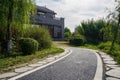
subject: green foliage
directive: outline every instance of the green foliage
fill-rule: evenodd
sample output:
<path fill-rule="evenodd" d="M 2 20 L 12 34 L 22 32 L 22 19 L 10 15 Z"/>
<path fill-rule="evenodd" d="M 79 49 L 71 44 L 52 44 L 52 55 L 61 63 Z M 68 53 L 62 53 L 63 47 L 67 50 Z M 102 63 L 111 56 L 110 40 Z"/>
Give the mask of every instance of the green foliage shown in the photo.
<path fill-rule="evenodd" d="M 66 27 L 65 26 L 64 32 L 68 32 L 71 33 L 70 29 Z"/>
<path fill-rule="evenodd" d="M 26 55 L 34 53 L 38 50 L 38 42 L 35 40 L 31 38 L 23 38 L 19 40 L 20 49 L 24 55 Z"/>
<path fill-rule="evenodd" d="M 103 51 L 108 52 L 110 48 L 111 44 L 111 42 L 103 42 L 99 44 L 98 47 L 100 50 L 105 50 Z"/>
<path fill-rule="evenodd" d="M 99 49 L 107 53 L 113 57 L 118 63 L 119 65 L 120 63 L 120 45 L 116 43 L 115 43 L 114 47 L 112 51 L 110 51 L 110 49 L 112 42 L 103 42 L 99 44 L 98 47 Z"/>
<path fill-rule="evenodd" d="M 69 43 L 76 46 L 80 46 L 83 45 L 85 41 L 84 37 L 80 35 L 75 33 L 74 35 L 73 33 L 73 35 L 69 42 L 71 42 Z"/>
<path fill-rule="evenodd" d="M 40 59 L 49 55 L 52 55 L 63 52 L 64 50 L 60 48 L 52 47 L 51 48 L 42 50 L 41 51 L 37 51 L 36 54 L 29 55 L 23 56 L 19 56 L 21 55 L 14 57 L 3 58 L 1 59 L 0 57 L 0 73 L 1 73 L 6 70 L 3 70 L 9 67 L 21 64 L 26 63 L 31 63 L 32 61 L 32 60 L 36 59 Z"/>
<path fill-rule="evenodd" d="M 8 24 L 8 18 L 9 18 L 13 19 L 10 21 L 10 23 L 12 26 L 14 22 L 16 24 L 18 25 L 19 23 L 20 26 L 26 24 L 24 23 L 29 23 L 30 19 L 30 12 L 33 13 L 34 13 L 35 5 L 34 7 L 35 0 L 4 0 L 0 2 L 0 8 L 1 6 L 0 11 L 0 21 L 1 27 L 3 27 L 8 26 L 5 24 Z"/>
<path fill-rule="evenodd" d="M 65 41 L 69 41 L 71 37 L 71 33 L 67 32 L 66 33 L 65 31 L 64 36 Z"/>
<path fill-rule="evenodd" d="M 65 27 L 64 32 L 64 39 L 67 41 L 69 41 L 71 37 L 71 32 L 69 28 Z"/>
<path fill-rule="evenodd" d="M 73 38 L 75 39 L 70 39 L 70 44 L 77 46 L 79 46 L 83 45 L 83 39 L 81 38 Z"/>
<path fill-rule="evenodd" d="M 16 24 L 16 26 L 12 26 L 11 28 L 12 38 L 12 42 L 13 46 L 12 44 L 13 48 L 12 50 L 14 51 L 12 52 L 17 51 L 18 51 L 18 41 L 20 38 L 20 36 L 21 38 L 24 30 L 23 31 L 22 27 L 18 27 Z M 0 48 L 1 46 L 0 53 L 3 53 L 1 54 L 6 55 L 7 51 L 7 36 L 6 38 L 7 33 L 6 32 L 7 28 L 5 26 L 4 28 L 0 28 Z"/>
<path fill-rule="evenodd" d="M 85 48 L 94 49 L 94 50 L 98 50 L 98 49 L 97 45 L 89 44 L 85 44 L 82 46 L 79 47 Z"/>
<path fill-rule="evenodd" d="M 32 27 L 28 27 L 25 34 L 25 37 L 29 37 L 34 39 L 38 41 L 39 45 L 39 50 L 49 48 L 52 46 L 52 40 L 48 30 L 44 28 L 38 26 L 34 26 Z"/>
<path fill-rule="evenodd" d="M 20 29 L 20 28 L 23 28 L 25 25 L 24 24 L 29 24 L 30 23 L 30 12 L 33 13 L 36 11 L 34 9 L 36 7 L 34 6 L 34 0 L 2 0 L 0 1 L 0 47 L 1 47 L 1 49 L 0 52 L 2 52 L 2 53 L 5 52 L 6 53 L 7 52 L 7 53 L 11 53 L 11 50 L 12 48 L 10 48 L 10 44 L 12 44 L 11 40 L 13 40 L 14 37 L 14 41 L 13 42 L 15 42 L 15 43 L 13 43 L 15 45 L 16 42 L 15 41 L 17 39 L 15 38 L 14 34 L 16 34 L 16 37 L 19 36 L 19 33 L 18 34 L 17 33 L 14 33 L 14 31 L 13 31 L 13 26 L 14 28 L 19 28 Z M 9 44 L 9 42 L 11 43 Z M 13 35 L 12 35 L 13 32 Z M 9 52 L 10 51 L 10 52 Z"/>
<path fill-rule="evenodd" d="M 6 35 L 7 35 L 6 31 L 8 31 L 5 29 L 7 28 L 1 25 L 0 26 L 0 53 L 6 52 L 7 44 L 7 40 Z"/>
<path fill-rule="evenodd" d="M 116 42 L 118 42 L 118 40 L 120 40 L 118 36 L 119 36 L 120 32 L 120 1 L 119 0 L 115 0 L 116 3 L 117 1 L 117 5 L 114 10 L 114 11 L 109 13 L 108 17 L 110 22 L 112 22 L 113 26 L 114 25 L 113 29 L 115 30 L 111 33 L 113 33 L 113 36 L 112 39 L 113 37 L 112 42 L 111 46 L 110 51 L 112 51 L 114 47 Z"/>
<path fill-rule="evenodd" d="M 85 32 L 82 26 L 80 26 L 80 25 L 75 28 L 75 33 L 80 33 L 78 34 L 84 35 L 85 33 Z"/>
<path fill-rule="evenodd" d="M 103 42 L 98 45 L 98 47 L 101 51 L 102 50 L 106 52 L 112 52 L 110 51 L 109 51 L 111 46 L 112 42 L 108 42 L 110 41 L 106 42 Z M 120 45 L 116 43 L 115 44 L 113 51 L 118 51 L 120 49 Z"/>
<path fill-rule="evenodd" d="M 98 45 L 88 44 L 86 44 L 80 47 L 93 49 L 104 51 L 102 52 L 105 52 L 110 55 L 116 60 L 114 61 L 118 61 L 117 62 L 120 66 L 120 45 L 116 43 L 115 44 L 115 45 L 112 51 L 109 50 L 111 46 L 112 42 L 108 41 L 109 42 L 102 42 Z"/>
<path fill-rule="evenodd" d="M 12 42 L 13 50 L 12 48 L 13 52 L 15 52 L 19 50 L 18 42 L 19 40 L 23 35 L 24 31 L 23 27 L 18 27 L 16 24 L 16 27 L 14 26 L 11 27 L 12 37 Z"/>
<path fill-rule="evenodd" d="M 103 36 L 104 37 L 103 31 L 102 33 L 101 29 L 105 27 L 106 23 L 104 20 L 100 20 L 94 21 L 95 20 L 90 20 L 86 22 L 82 22 L 81 25 L 77 26 L 75 29 L 75 33 L 79 33 L 81 35 L 85 36 L 87 43 L 98 44 L 99 42 L 104 40 Z"/>

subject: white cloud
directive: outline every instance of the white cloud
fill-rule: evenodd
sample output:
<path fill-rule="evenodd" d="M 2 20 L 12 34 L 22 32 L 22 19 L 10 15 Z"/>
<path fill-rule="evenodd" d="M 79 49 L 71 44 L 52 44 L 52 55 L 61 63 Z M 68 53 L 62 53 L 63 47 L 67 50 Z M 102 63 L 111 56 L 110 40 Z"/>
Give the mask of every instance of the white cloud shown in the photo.
<path fill-rule="evenodd" d="M 66 26 L 72 30 L 73 31 L 75 27 L 75 26 L 80 24 L 80 22 L 84 20 L 84 21 L 89 19 L 94 18 L 96 19 L 105 17 L 107 14 L 106 8 L 112 9 L 112 7 L 113 9 L 115 5 L 114 4 L 114 0 L 36 0 L 36 4 L 40 6 L 45 6 L 50 9 L 55 11 L 57 13 L 57 17 L 64 17 L 65 19 L 65 26 Z"/>

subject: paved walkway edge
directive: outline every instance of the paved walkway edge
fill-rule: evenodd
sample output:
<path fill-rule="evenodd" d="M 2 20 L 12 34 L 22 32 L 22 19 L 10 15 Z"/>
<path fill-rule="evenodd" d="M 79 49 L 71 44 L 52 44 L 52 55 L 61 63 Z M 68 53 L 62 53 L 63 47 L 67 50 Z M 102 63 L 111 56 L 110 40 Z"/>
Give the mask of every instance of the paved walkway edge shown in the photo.
<path fill-rule="evenodd" d="M 73 52 L 70 50 L 68 51 L 70 52 L 65 55 L 59 58 L 54 61 L 51 62 L 47 64 L 34 69 L 24 73 L 17 76 L 13 77 L 7 80 L 15 80 L 29 74 L 41 69 L 46 67 L 54 63 L 56 63 L 56 62 L 61 60 L 71 54 Z"/>
<path fill-rule="evenodd" d="M 102 60 L 100 56 L 97 52 L 94 52 L 97 58 L 97 67 L 95 75 L 94 80 L 103 80 L 103 64 Z"/>

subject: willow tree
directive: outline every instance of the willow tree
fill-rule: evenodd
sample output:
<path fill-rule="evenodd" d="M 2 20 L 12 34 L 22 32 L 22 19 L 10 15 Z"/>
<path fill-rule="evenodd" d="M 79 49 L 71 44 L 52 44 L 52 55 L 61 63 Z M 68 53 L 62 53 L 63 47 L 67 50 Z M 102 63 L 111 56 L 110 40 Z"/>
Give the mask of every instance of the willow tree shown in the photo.
<path fill-rule="evenodd" d="M 8 54 L 10 54 L 12 51 L 12 33 L 11 28 L 12 26 L 19 27 L 23 28 L 25 25 L 25 24 L 29 24 L 30 22 L 30 13 L 33 13 L 34 9 L 34 1 L 36 0 L 0 0 L 0 26 L 1 30 L 3 27 L 4 29 L 3 33 L 4 31 L 6 35 L 4 36 L 6 40 L 7 45 L 6 48 Z"/>

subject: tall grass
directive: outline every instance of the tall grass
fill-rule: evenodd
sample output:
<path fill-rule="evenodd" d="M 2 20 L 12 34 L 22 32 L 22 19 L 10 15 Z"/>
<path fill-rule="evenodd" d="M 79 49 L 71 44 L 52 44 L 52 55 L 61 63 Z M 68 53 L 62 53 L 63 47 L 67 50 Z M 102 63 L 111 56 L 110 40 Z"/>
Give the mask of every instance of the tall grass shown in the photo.
<path fill-rule="evenodd" d="M 120 45 L 119 44 L 115 44 L 114 48 L 111 52 L 110 50 L 111 42 L 103 42 L 99 44 L 98 47 L 99 49 L 107 53 L 113 57 L 118 63 L 120 66 Z"/>

